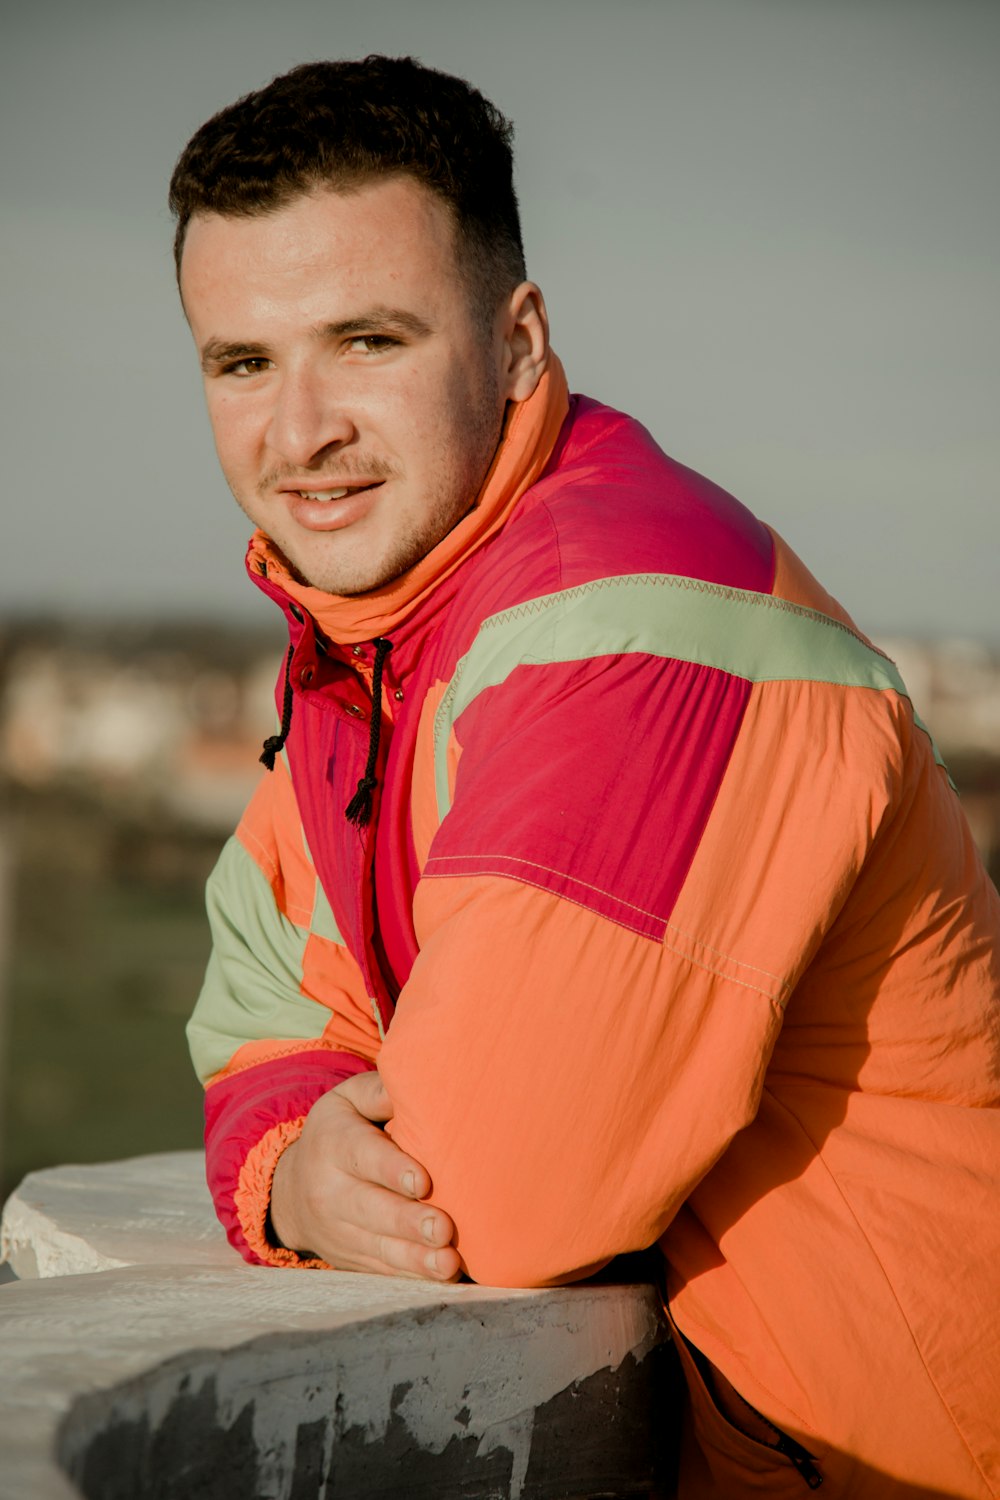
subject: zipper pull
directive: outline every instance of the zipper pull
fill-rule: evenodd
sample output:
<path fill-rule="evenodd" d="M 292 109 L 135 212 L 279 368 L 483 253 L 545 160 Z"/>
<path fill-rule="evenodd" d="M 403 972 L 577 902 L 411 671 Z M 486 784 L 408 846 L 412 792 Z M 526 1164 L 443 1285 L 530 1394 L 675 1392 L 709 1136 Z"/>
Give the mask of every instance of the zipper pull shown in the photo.
<path fill-rule="evenodd" d="M 787 1457 L 811 1489 L 818 1489 L 824 1482 L 823 1477 L 807 1450 L 786 1434 L 782 1433 L 776 1445 L 777 1450 Z"/>

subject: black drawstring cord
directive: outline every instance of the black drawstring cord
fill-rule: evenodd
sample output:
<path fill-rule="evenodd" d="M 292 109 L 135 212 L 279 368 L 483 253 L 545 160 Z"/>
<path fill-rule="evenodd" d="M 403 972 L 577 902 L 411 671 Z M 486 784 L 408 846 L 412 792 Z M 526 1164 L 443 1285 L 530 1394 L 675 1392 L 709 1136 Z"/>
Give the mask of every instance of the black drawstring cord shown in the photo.
<path fill-rule="evenodd" d="M 277 755 L 281 752 L 287 739 L 291 725 L 293 695 L 290 674 L 291 664 L 295 646 L 290 646 L 286 657 L 282 714 L 279 734 L 271 736 L 264 741 L 259 759 L 268 771 L 273 771 Z"/>
<path fill-rule="evenodd" d="M 359 780 L 356 791 L 345 811 L 345 816 L 359 828 L 367 825 L 371 816 L 374 792 L 378 783 L 375 775 L 380 741 L 382 677 L 385 658 L 392 647 L 392 642 L 384 638 L 376 638 L 372 683 L 372 708 L 368 755 L 365 773 Z M 286 656 L 282 713 L 279 734 L 268 737 L 264 742 L 259 760 L 269 771 L 273 771 L 278 754 L 282 751 L 290 731 L 293 705 L 293 693 L 291 681 L 291 665 L 295 646 L 290 646 Z"/>
<path fill-rule="evenodd" d="M 369 823 L 372 811 L 373 795 L 377 785 L 376 770 L 381 728 L 382 676 L 385 657 L 392 648 L 392 642 L 384 638 L 376 638 L 372 683 L 372 707 L 368 757 L 364 775 L 359 779 L 355 793 L 345 810 L 347 820 L 361 829 Z"/>

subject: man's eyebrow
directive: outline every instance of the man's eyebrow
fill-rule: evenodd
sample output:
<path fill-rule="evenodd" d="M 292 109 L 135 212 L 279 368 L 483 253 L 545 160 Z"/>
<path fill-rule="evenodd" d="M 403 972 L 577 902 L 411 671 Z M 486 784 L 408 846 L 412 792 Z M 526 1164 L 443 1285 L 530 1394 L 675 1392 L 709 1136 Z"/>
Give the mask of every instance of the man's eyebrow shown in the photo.
<path fill-rule="evenodd" d="M 267 358 L 264 345 L 239 342 L 226 342 L 217 338 L 211 338 L 201 348 L 201 364 L 203 371 L 226 363 L 253 358 Z"/>
<path fill-rule="evenodd" d="M 319 325 L 312 331 L 318 339 L 335 339 L 387 331 L 405 333 L 417 338 L 427 337 L 434 331 L 423 319 L 406 309 L 378 305 L 350 318 Z M 219 338 L 210 338 L 201 349 L 201 366 L 206 371 L 241 360 L 266 358 L 270 356 L 265 345 L 245 342 L 227 342 Z"/>
<path fill-rule="evenodd" d="M 394 330 L 420 337 L 428 336 L 432 331 L 431 327 L 415 314 L 405 309 L 376 305 L 359 315 L 346 319 L 325 324 L 315 330 L 320 338 L 336 338 L 388 330 Z"/>

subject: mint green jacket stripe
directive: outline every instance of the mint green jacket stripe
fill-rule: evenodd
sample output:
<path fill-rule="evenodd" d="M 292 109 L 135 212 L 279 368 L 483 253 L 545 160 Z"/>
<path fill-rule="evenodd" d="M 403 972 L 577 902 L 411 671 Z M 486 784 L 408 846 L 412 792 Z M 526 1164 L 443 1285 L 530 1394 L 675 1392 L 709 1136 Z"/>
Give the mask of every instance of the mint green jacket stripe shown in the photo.
<path fill-rule="evenodd" d="M 467 653 L 461 658 L 436 713 L 434 729 L 436 796 L 440 819 L 450 808 L 446 749 L 456 720 L 481 692 L 504 682 L 518 667 L 578 661 L 611 654 L 640 653 L 715 668 L 754 683 L 797 680 L 909 695 L 893 662 L 839 622 L 819 612 L 769 595 L 715 585 L 675 575 L 627 575 L 602 580 L 538 598 L 485 619 Z"/>
<path fill-rule="evenodd" d="M 326 1007 L 301 994 L 304 950 L 310 931 L 292 922 L 277 909 L 268 880 L 239 840 L 233 836 L 226 844 L 208 883 L 206 899 L 214 946 L 201 993 L 186 1032 L 196 1070 L 203 1083 L 228 1064 L 234 1052 L 247 1041 L 273 1039 L 318 1040 L 330 1018 Z"/>

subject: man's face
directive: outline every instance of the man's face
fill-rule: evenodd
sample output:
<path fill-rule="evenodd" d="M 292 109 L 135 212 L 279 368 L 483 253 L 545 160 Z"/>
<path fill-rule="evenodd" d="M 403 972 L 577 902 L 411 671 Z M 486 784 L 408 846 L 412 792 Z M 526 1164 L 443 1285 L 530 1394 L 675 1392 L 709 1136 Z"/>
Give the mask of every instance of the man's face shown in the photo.
<path fill-rule="evenodd" d="M 330 593 L 355 595 L 396 578 L 426 554 L 470 509 L 497 447 L 507 394 L 501 318 L 494 336 L 477 324 L 456 258 L 455 231 L 446 205 L 421 184 L 403 176 L 376 181 L 350 193 L 318 189 L 271 213 L 251 217 L 195 216 L 189 225 L 180 272 L 183 302 L 202 361 L 208 409 L 222 470 L 241 508 L 277 545 L 302 579 Z"/>

